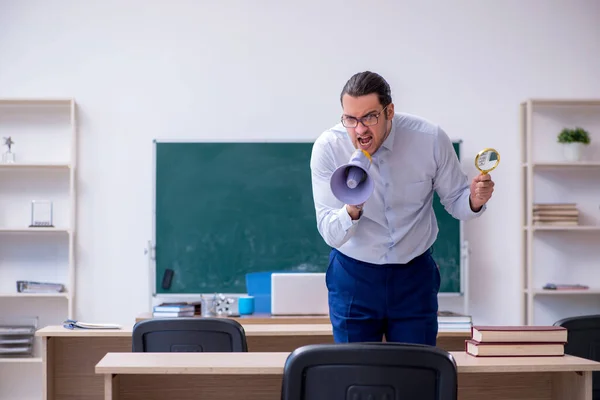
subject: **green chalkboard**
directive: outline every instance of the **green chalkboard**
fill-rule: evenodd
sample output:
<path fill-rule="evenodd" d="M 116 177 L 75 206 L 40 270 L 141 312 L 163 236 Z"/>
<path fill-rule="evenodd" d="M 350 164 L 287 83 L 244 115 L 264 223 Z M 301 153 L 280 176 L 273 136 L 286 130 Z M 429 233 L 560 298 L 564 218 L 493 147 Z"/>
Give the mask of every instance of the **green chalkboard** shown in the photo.
<path fill-rule="evenodd" d="M 440 292 L 449 293 L 461 293 L 461 264 L 462 222 L 451 216 L 444 208 L 440 201 L 439 196 L 435 192 L 433 203 L 434 210 L 438 224 L 439 230 L 438 237 L 433 246 L 433 257 L 440 268 L 441 281 Z M 460 159 L 460 142 L 452 142 L 457 155 Z"/>
<path fill-rule="evenodd" d="M 326 270 L 330 249 L 317 232 L 309 163 L 313 144 L 309 142 L 155 142 L 155 187 L 154 200 L 155 290 L 157 294 L 218 293 L 246 293 L 245 274 L 249 272 L 270 271 L 293 271 L 322 272 Z M 440 224 L 440 235 L 434 247 L 434 256 L 442 272 L 442 292 L 460 292 L 460 224 L 443 209 L 436 196 L 434 207 Z M 161 283 L 166 269 L 174 270 L 170 288 L 164 290 Z"/>

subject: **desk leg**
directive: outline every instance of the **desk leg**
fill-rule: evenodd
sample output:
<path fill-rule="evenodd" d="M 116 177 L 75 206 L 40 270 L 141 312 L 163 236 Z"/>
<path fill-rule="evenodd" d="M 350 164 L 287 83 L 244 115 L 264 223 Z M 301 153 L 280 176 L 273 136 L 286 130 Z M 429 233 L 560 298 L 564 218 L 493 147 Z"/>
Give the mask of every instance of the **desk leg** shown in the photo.
<path fill-rule="evenodd" d="M 592 400 L 592 371 L 585 371 L 583 372 L 560 372 L 554 373 L 552 384 L 553 388 L 553 400 Z"/>
<path fill-rule="evenodd" d="M 53 344 L 53 361 L 49 366 L 54 369 L 52 386 L 54 391 L 54 397 L 47 400 L 101 400 L 105 398 L 103 374 L 95 374 L 95 365 L 109 352 L 131 352 L 131 337 L 73 337 L 66 336 L 50 338 Z"/>
<path fill-rule="evenodd" d="M 42 354 L 43 370 L 42 377 L 43 381 L 42 385 L 43 395 L 43 400 L 55 400 L 54 375 L 54 354 L 55 350 L 54 346 L 54 342 L 51 337 L 42 337 Z"/>
<path fill-rule="evenodd" d="M 105 384 L 104 386 L 105 400 L 119 400 L 119 376 L 115 374 L 105 374 Z"/>
<path fill-rule="evenodd" d="M 462 336 L 457 337 L 437 336 L 437 342 L 436 346 L 446 351 L 465 351 L 465 341 L 466 337 Z"/>

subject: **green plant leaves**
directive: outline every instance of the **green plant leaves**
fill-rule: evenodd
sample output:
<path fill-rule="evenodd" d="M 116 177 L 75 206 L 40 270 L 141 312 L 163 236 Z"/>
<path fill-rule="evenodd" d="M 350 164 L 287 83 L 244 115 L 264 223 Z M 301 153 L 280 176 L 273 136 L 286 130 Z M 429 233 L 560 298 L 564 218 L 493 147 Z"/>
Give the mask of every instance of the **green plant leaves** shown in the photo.
<path fill-rule="evenodd" d="M 569 143 L 578 142 L 586 144 L 589 144 L 591 140 L 588 132 L 584 129 L 580 127 L 576 127 L 574 128 L 564 128 L 559 134 L 557 139 L 559 143 Z"/>

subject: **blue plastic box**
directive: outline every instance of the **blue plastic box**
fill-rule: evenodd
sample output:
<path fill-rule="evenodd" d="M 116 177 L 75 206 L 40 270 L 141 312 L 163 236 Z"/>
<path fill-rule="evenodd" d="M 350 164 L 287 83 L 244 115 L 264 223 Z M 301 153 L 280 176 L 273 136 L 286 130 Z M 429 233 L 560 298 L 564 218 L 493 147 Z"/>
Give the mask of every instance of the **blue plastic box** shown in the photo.
<path fill-rule="evenodd" d="M 246 274 L 246 287 L 249 296 L 253 296 L 255 300 L 255 313 L 261 314 L 266 313 L 271 314 L 271 276 L 273 272 L 282 273 L 295 273 L 288 271 L 268 271 L 266 272 L 258 272 Z"/>

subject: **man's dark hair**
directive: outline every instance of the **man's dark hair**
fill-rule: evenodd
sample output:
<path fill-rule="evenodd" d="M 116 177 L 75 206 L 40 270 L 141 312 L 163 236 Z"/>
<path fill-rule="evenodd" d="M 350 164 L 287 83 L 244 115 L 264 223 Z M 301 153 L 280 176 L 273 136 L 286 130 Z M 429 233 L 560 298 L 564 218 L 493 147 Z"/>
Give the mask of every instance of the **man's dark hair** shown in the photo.
<path fill-rule="evenodd" d="M 385 107 L 392 102 L 390 86 L 384 78 L 378 74 L 370 71 L 365 71 L 353 75 L 346 83 L 340 95 L 340 103 L 345 93 L 353 97 L 357 97 L 367 95 L 373 93 L 377 93 L 379 101 L 383 107 Z"/>

